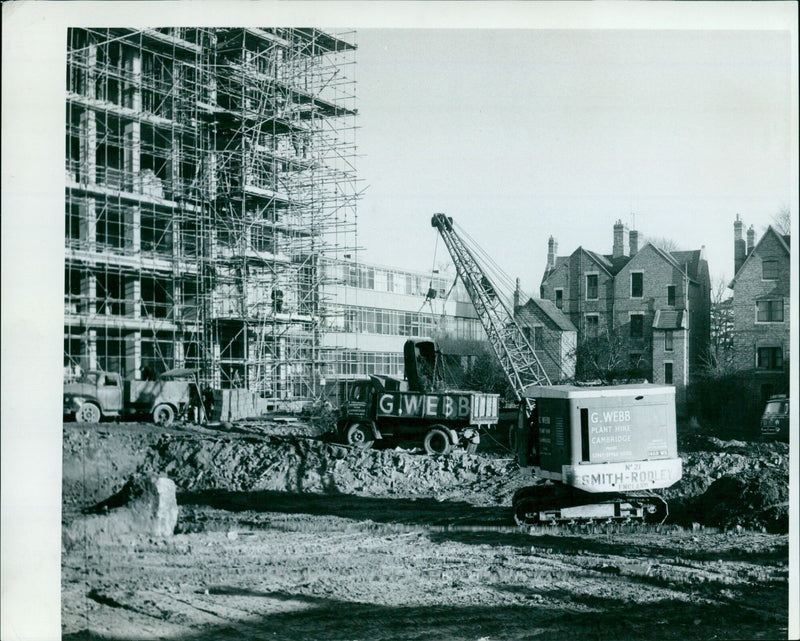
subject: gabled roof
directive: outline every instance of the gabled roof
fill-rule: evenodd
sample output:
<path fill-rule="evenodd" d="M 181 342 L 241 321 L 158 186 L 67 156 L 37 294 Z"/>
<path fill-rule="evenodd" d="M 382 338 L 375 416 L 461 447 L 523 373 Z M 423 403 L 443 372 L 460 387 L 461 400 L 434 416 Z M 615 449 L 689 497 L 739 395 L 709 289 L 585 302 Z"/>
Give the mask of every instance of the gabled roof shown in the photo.
<path fill-rule="evenodd" d="M 702 250 L 678 251 L 668 252 L 649 242 L 637 253 L 637 256 L 649 246 L 655 253 L 660 256 L 671 265 L 687 275 L 691 281 L 696 282 Z"/>
<path fill-rule="evenodd" d="M 543 275 L 542 283 L 557 269 L 564 265 L 568 265 L 571 259 L 576 253 L 581 252 L 585 254 L 599 266 L 610 275 L 615 275 L 619 269 L 615 271 L 615 267 L 610 258 L 579 246 L 570 256 L 557 256 L 555 259 L 555 266 L 551 269 L 546 269 Z"/>
<path fill-rule="evenodd" d="M 615 258 L 611 255 L 597 253 L 579 246 L 570 256 L 556 256 L 555 265 L 552 269 L 546 269 L 543 275 L 542 282 L 546 280 L 555 270 L 568 263 L 576 252 L 583 252 L 612 276 L 616 276 L 625 266 L 633 260 L 636 256 L 622 256 Z M 639 251 L 637 255 L 649 245 L 659 255 L 674 267 L 682 271 L 686 270 L 689 278 L 697 283 L 699 277 L 701 260 L 703 259 L 703 250 L 678 251 L 668 252 L 648 242 Z"/>
<path fill-rule="evenodd" d="M 634 257 L 628 256 L 622 256 L 615 258 L 611 255 L 604 255 L 611 265 L 612 265 L 611 270 L 612 274 L 616 276 L 632 259 Z"/>
<path fill-rule="evenodd" d="M 656 310 L 652 326 L 655 329 L 667 330 L 674 329 L 683 329 L 687 328 L 687 322 L 685 310 L 663 309 Z"/>
<path fill-rule="evenodd" d="M 586 249 L 581 246 L 577 251 L 583 251 L 586 255 L 590 257 L 612 275 L 613 265 L 611 261 L 605 256 Z"/>
<path fill-rule="evenodd" d="M 557 308 L 553 302 L 548 300 L 531 298 L 522 306 L 516 312 L 522 316 L 534 316 L 537 311 L 550 319 L 561 331 L 572 331 L 577 332 L 577 328 L 561 310 Z"/>
<path fill-rule="evenodd" d="M 555 264 L 553 268 L 546 268 L 543 274 L 542 283 L 554 272 L 558 269 L 564 265 L 568 264 L 570 256 L 557 256 L 555 259 Z"/>
<path fill-rule="evenodd" d="M 649 242 L 643 247 L 643 249 L 649 246 L 659 255 L 666 259 L 669 263 L 676 267 L 681 268 L 682 266 L 673 256 L 670 252 L 668 252 Z"/>
<path fill-rule="evenodd" d="M 790 255 L 790 237 L 787 235 L 781 235 L 770 225 L 751 251 L 747 255 L 744 261 L 734 276 L 729 286 L 729 288 L 733 289 L 738 276 L 749 262 L 752 256 L 758 253 L 758 251 L 767 236 L 771 234 L 777 239 L 779 244 L 785 251 L 787 255 Z"/>
<path fill-rule="evenodd" d="M 702 256 L 702 250 L 692 250 L 690 251 L 673 251 L 669 253 L 677 263 L 683 270 L 684 266 L 688 272 L 688 276 L 692 279 L 698 279 L 700 263 Z"/>

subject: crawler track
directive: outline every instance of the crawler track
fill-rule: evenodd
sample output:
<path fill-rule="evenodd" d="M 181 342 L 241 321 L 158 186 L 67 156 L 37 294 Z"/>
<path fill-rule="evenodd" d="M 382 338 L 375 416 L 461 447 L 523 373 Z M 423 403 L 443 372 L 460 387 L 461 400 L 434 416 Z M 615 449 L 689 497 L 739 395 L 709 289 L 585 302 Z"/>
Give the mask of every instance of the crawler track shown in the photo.
<path fill-rule="evenodd" d="M 522 488 L 515 493 L 512 502 L 514 518 L 518 525 L 591 523 L 607 523 L 611 522 L 630 523 L 663 523 L 668 514 L 667 502 L 657 494 L 649 492 L 640 492 L 625 494 L 612 493 L 592 494 L 562 485 L 547 482 Z"/>

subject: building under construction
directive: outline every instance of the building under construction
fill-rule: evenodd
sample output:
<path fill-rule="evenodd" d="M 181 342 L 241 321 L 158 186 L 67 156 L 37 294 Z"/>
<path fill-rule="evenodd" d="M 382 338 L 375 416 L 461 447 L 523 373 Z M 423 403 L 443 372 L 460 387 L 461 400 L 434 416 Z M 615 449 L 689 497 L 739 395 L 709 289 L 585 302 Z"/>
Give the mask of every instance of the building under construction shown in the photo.
<path fill-rule="evenodd" d="M 203 384 L 217 388 L 246 388 L 274 400 L 318 397 L 323 363 L 334 364 L 339 350 L 323 344 L 322 335 L 341 310 L 325 299 L 325 261 L 336 260 L 354 248 L 357 189 L 354 160 L 356 123 L 353 34 L 337 34 L 310 28 L 242 28 L 82 29 L 69 29 L 67 57 L 65 222 L 66 226 L 64 365 L 69 374 L 96 368 L 120 373 L 126 378 L 145 378 L 175 367 L 197 368 Z"/>

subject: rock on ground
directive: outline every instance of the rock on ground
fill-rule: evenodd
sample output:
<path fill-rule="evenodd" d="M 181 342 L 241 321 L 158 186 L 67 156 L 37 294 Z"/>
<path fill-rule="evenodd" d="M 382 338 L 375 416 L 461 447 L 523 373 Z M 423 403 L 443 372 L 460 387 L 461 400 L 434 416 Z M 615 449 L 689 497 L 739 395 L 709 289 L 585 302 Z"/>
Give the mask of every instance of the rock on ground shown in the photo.
<path fill-rule="evenodd" d="M 84 510 L 85 514 L 75 519 L 64 528 L 63 537 L 65 546 L 69 547 L 98 538 L 112 539 L 129 534 L 140 534 L 161 537 L 171 536 L 177 524 L 179 511 L 177 503 L 175 483 L 170 478 L 147 475 L 135 475 L 125 484 L 120 492 L 97 504 Z"/>

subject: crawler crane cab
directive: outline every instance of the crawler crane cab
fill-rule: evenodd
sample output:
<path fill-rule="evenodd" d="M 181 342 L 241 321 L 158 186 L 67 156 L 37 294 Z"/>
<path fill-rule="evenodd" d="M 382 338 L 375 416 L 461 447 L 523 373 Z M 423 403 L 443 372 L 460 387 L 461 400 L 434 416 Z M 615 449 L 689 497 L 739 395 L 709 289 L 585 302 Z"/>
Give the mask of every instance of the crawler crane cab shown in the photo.
<path fill-rule="evenodd" d="M 678 481 L 682 473 L 682 463 L 677 452 L 674 395 L 674 387 L 646 384 L 587 387 L 568 385 L 532 387 L 525 391 L 526 397 L 534 401 L 535 408 L 531 415 L 523 418 L 516 428 L 516 456 L 521 468 L 541 480 L 539 484 L 519 490 L 513 500 L 515 519 L 521 523 L 537 523 L 589 520 L 641 520 L 661 522 L 667 515 L 667 504 L 653 490 L 666 488 Z"/>
<path fill-rule="evenodd" d="M 452 218 L 436 213 L 431 222 L 441 235 L 487 335 L 490 344 L 520 404 L 519 419 L 512 438 L 518 462 L 523 471 L 530 473 L 534 484 L 518 490 L 513 500 L 514 517 L 519 524 L 628 520 L 661 522 L 667 517 L 667 504 L 654 490 L 666 488 L 678 481 L 682 473 L 681 460 L 677 454 L 674 387 L 648 384 L 606 386 L 551 385 L 535 351 L 471 251 L 454 229 Z"/>

